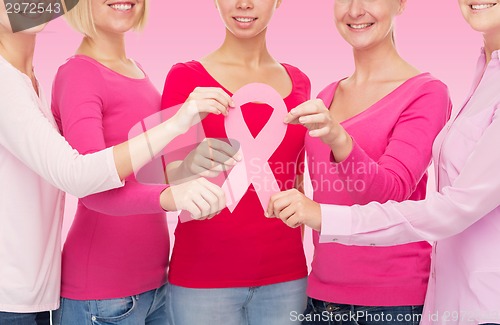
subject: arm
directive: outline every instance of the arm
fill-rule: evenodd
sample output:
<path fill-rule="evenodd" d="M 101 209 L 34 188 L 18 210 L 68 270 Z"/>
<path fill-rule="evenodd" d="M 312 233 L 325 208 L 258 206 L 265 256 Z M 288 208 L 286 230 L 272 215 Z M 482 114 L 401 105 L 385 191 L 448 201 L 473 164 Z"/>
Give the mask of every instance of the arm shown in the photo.
<path fill-rule="evenodd" d="M 222 172 L 229 170 L 242 158 L 237 154 L 238 148 L 234 148 L 226 142 L 216 139 L 206 138 L 204 132 L 202 125 L 199 124 L 190 129 L 177 140 L 181 149 L 176 152 L 176 159 L 169 159 L 166 170 L 167 177 L 170 183 L 174 184 L 183 182 L 200 177 L 216 177 Z M 222 89 L 211 87 L 197 87 L 199 82 L 188 65 L 184 64 L 176 64 L 171 69 L 166 78 L 162 98 L 162 107 L 166 109 L 172 109 L 172 106 L 181 103 L 198 92 L 207 91 L 222 91 L 225 95 L 229 97 Z M 232 98 L 228 106 L 233 107 L 234 105 Z M 201 120 L 205 117 L 201 115 Z M 179 156 L 183 157 L 179 161 Z"/>
<path fill-rule="evenodd" d="M 96 192 L 102 191 L 122 186 L 122 182 L 116 172 L 112 148 L 90 155 L 83 156 L 78 154 L 48 121 L 34 101 L 30 99 L 31 94 L 25 86 L 16 82 L 17 75 L 10 78 L 2 76 L 0 91 L 0 98 L 2 98 L 2 106 L 0 110 L 0 144 L 6 148 L 20 161 L 53 185 L 73 195 L 80 197 Z"/>
<path fill-rule="evenodd" d="M 364 190 L 348 192 L 355 203 L 364 204 L 372 201 L 383 202 L 390 200 L 402 201 L 409 198 L 414 191 L 428 167 L 431 159 L 433 141 L 448 119 L 451 104 L 446 86 L 440 82 L 433 81 L 425 84 L 425 89 L 422 89 L 418 95 L 399 116 L 384 152 L 380 158 L 376 160 L 372 159 L 355 140 L 346 131 L 339 123 L 331 120 L 329 112 L 322 101 L 315 101 L 313 108 L 323 113 L 319 114 L 300 117 L 302 123 L 305 118 L 307 127 L 312 128 L 309 119 L 318 122 L 317 118 L 322 118 L 326 121 L 322 129 L 312 129 L 312 136 L 319 136 L 332 150 L 331 160 L 332 164 L 338 164 L 337 168 L 339 179 L 345 182 L 355 182 L 365 184 Z M 299 111 L 312 108 L 306 107 L 298 107 Z"/>
<path fill-rule="evenodd" d="M 383 154 L 377 161 L 373 160 L 354 140 L 352 150 L 348 158 L 339 163 L 339 178 L 345 181 L 349 180 L 354 182 L 359 181 L 366 185 L 363 191 L 350 191 L 351 198 L 359 204 L 366 204 L 372 201 L 383 202 L 390 200 L 401 201 L 409 198 L 429 166 L 432 155 L 432 145 L 436 136 L 441 130 L 449 117 L 449 113 L 451 109 L 451 103 L 446 86 L 436 80 L 426 85 L 426 90 L 411 103 L 400 115 Z M 357 172 L 358 168 L 352 169 L 350 165 L 359 166 L 365 166 L 362 173 Z"/>
<path fill-rule="evenodd" d="M 432 193 L 423 201 L 412 202 L 408 201 L 400 203 L 390 202 L 384 204 L 372 203 L 366 206 L 341 207 L 325 205 L 321 205 L 321 213 L 323 217 L 321 228 L 321 241 L 328 242 L 337 239 L 338 242 L 354 245 L 367 245 L 371 243 L 379 245 L 393 245 L 413 241 L 426 240 L 435 241 L 458 234 L 489 213 L 500 206 L 500 176 L 498 165 L 500 158 L 500 151 L 496 150 L 500 136 L 500 113 L 497 109 L 492 122 L 482 135 L 457 178 L 451 186 L 443 188 L 440 193 Z"/>
<path fill-rule="evenodd" d="M 53 96 L 53 106 L 59 108 L 59 115 L 63 134 L 69 143 L 82 154 L 97 152 L 106 148 L 104 137 L 102 120 L 103 116 L 103 110 L 108 94 L 105 83 L 97 67 L 85 61 L 73 61 L 61 68 L 55 78 Z M 160 202 L 160 194 L 168 187 L 164 185 L 153 185 L 149 186 L 140 184 L 133 180 L 126 182 L 124 187 L 93 195 L 82 198 L 81 202 L 88 208 L 103 213 L 117 215 L 163 212 Z"/>

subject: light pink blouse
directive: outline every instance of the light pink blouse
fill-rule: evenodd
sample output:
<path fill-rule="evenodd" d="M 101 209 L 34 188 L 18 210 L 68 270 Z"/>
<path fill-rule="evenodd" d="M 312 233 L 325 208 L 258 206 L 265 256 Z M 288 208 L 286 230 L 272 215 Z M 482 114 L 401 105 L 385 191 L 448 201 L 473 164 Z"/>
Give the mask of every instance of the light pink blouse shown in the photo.
<path fill-rule="evenodd" d="M 112 148 L 90 155 L 82 156 L 68 144 L 58 132 L 53 117 L 42 93 L 37 96 L 28 77 L 16 69 L 0 55 L 0 260 L 0 311 L 11 312 L 33 312 L 56 309 L 59 305 L 60 283 L 61 244 L 60 235 L 64 205 L 64 194 L 58 188 L 77 196 L 82 196 L 122 186 L 115 167 Z"/>

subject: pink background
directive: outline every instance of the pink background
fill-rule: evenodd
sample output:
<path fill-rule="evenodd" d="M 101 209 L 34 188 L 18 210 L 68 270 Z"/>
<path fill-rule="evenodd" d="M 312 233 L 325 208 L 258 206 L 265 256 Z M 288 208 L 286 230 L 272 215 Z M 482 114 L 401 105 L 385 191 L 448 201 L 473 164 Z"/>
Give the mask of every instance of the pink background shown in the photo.
<path fill-rule="evenodd" d="M 462 18 L 456 0 L 409 0 L 406 10 L 396 21 L 396 42 L 401 55 L 422 71 L 428 71 L 448 85 L 455 106 L 460 106 L 469 88 L 482 40 L 480 35 L 472 31 Z M 212 0 L 185 0 L 181 1 L 151 0 L 149 24 L 143 32 L 128 34 L 128 55 L 141 63 L 158 89 L 162 91 L 164 78 L 172 65 L 177 62 L 197 59 L 215 49 L 223 40 L 224 28 Z M 353 67 L 350 48 L 337 33 L 333 21 L 333 0 L 283 0 L 283 4 L 277 11 L 268 32 L 268 47 L 277 60 L 298 66 L 311 78 L 314 97 L 326 84 L 352 73 Z M 51 83 L 58 66 L 73 53 L 82 38 L 69 28 L 62 18 L 49 24 L 39 37 L 35 65 L 39 79 L 46 91 L 50 90 Z M 64 231 L 69 227 L 74 212 L 75 200 L 70 198 L 67 207 Z M 307 255 L 311 256 L 310 237 L 305 238 Z M 176 217 L 169 216 L 173 229 Z"/>

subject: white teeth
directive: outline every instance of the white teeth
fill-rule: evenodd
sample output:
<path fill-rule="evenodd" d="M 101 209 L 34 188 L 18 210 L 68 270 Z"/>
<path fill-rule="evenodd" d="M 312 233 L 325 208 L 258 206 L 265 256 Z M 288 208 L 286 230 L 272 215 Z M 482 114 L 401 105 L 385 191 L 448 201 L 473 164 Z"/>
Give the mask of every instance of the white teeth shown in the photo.
<path fill-rule="evenodd" d="M 372 25 L 372 23 L 369 23 L 365 24 L 349 24 L 350 27 L 354 29 L 361 29 L 366 28 Z"/>
<path fill-rule="evenodd" d="M 126 11 L 131 9 L 132 8 L 132 4 L 113 4 L 109 6 L 116 10 L 122 11 Z"/>
<path fill-rule="evenodd" d="M 496 4 L 480 4 L 476 5 L 471 5 L 471 8 L 474 10 L 481 10 L 489 8 L 494 6 Z"/>
<path fill-rule="evenodd" d="M 254 18 L 246 18 L 238 17 L 234 19 L 236 20 L 236 21 L 244 23 L 248 23 L 253 21 L 256 19 Z"/>

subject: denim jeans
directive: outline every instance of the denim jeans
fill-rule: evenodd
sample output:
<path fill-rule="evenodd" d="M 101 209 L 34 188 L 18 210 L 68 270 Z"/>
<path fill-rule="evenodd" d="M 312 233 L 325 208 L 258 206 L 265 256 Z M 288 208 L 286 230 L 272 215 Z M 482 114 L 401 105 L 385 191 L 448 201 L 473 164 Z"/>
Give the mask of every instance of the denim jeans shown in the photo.
<path fill-rule="evenodd" d="M 318 300 L 309 297 L 306 311 L 296 318 L 302 320 L 302 325 L 418 325 L 420 321 L 423 306 L 383 306 L 377 307 L 348 305 L 331 303 Z"/>
<path fill-rule="evenodd" d="M 0 325 L 6 324 L 11 325 L 50 325 L 50 315 L 49 310 L 45 312 L 31 313 L 18 313 L 4 312 L 0 312 Z"/>
<path fill-rule="evenodd" d="M 162 287 L 137 295 L 117 299 L 95 300 L 75 300 L 64 298 L 61 299 L 61 305 L 59 309 L 53 313 L 53 325 L 168 325 L 169 323 L 168 285 L 163 285 Z"/>
<path fill-rule="evenodd" d="M 303 311 L 306 304 L 306 278 L 293 281 L 257 287 L 210 289 L 193 289 L 171 285 L 171 291 L 170 302 L 172 306 L 173 324 L 178 325 L 283 325 L 296 324 L 289 319 L 292 311 Z"/>

